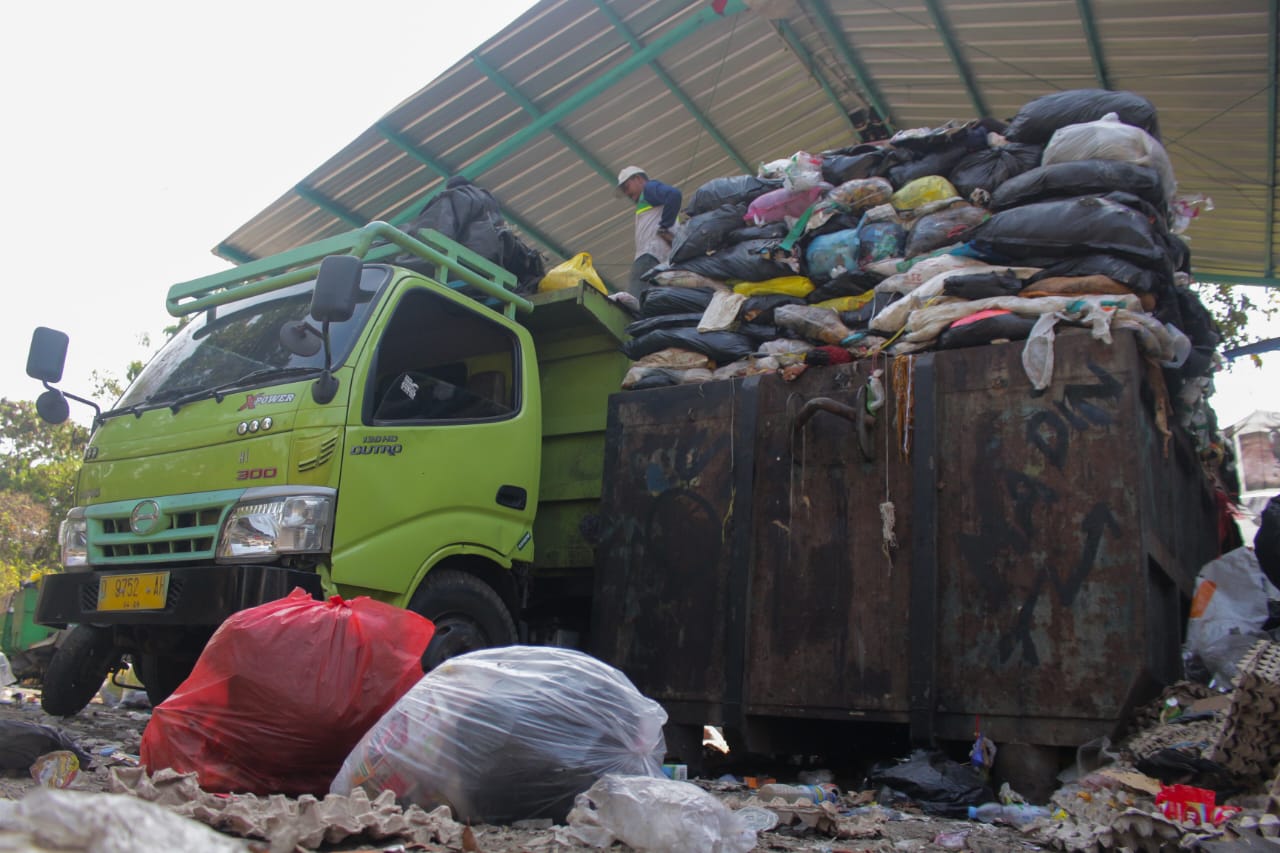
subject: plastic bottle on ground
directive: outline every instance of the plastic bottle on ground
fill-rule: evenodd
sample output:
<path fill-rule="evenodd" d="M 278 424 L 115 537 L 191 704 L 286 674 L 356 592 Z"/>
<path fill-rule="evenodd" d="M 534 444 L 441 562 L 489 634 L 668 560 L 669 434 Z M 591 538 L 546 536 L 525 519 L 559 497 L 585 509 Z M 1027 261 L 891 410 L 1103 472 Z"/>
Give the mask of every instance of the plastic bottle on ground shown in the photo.
<path fill-rule="evenodd" d="M 759 787 L 758 796 L 766 802 L 778 799 L 793 803 L 802 800 L 806 800 L 816 804 L 825 801 L 836 802 L 839 797 L 839 790 L 835 785 L 829 784 L 807 785 L 792 785 L 772 783 Z"/>
<path fill-rule="evenodd" d="M 970 806 L 968 810 L 969 819 L 989 823 L 999 822 L 1017 826 L 1022 826 L 1039 819 L 1048 817 L 1050 813 L 1047 808 L 1024 804 L 1014 804 L 1006 805 L 996 802 L 991 802 L 976 806 Z"/>

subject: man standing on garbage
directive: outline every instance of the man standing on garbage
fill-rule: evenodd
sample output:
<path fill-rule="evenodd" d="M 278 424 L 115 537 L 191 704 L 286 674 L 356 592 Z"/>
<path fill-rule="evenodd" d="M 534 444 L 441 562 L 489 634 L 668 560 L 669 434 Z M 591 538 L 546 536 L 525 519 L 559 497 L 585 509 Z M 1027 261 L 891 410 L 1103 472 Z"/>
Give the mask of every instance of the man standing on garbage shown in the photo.
<path fill-rule="evenodd" d="M 644 169 L 629 165 L 618 173 L 618 190 L 635 204 L 635 256 L 628 284 L 628 292 L 638 298 L 648 285 L 640 277 L 650 269 L 669 260 L 674 228 L 682 200 L 681 192 L 676 188 L 648 177 Z"/>

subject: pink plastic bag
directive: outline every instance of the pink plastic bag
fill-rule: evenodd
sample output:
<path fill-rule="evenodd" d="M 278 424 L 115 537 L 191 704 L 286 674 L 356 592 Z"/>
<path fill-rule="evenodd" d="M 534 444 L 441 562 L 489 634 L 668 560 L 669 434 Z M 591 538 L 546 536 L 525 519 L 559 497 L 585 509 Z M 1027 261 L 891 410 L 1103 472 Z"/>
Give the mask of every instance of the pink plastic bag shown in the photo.
<path fill-rule="evenodd" d="M 831 189 L 831 185 L 824 182 L 805 190 L 790 190 L 783 188 L 767 192 L 752 201 L 744 218 L 747 222 L 758 226 L 769 223 L 782 221 L 787 217 L 797 218 L 811 205 Z"/>

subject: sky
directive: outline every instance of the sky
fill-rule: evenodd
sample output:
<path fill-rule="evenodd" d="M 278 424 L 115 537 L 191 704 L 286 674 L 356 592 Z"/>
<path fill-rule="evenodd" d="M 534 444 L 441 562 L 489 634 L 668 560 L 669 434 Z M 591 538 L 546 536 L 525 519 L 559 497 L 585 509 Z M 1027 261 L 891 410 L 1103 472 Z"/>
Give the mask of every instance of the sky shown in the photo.
<path fill-rule="evenodd" d="M 33 399 L 43 389 L 24 372 L 31 331 L 38 324 L 61 329 L 71 336 L 63 389 L 88 397 L 94 369 L 121 376 L 130 360 L 148 358 L 172 321 L 162 306 L 168 286 L 228 267 L 209 250 L 387 112 L 517 17 L 533 0 L 472 0 L 464 6 L 419 0 L 379 0 L 363 25 L 352 4 L 323 0 L 232 0 L 211 4 L 122 0 L 116 4 L 69 0 L 61 3 L 7 3 L 0 13 L 0 106 L 5 132 L 0 135 L 0 230 L 5 246 L 7 310 L 0 311 L 0 398 Z M 1280 353 L 1259 370 L 1245 361 L 1217 377 L 1215 402 L 1222 425 L 1233 423 L 1257 408 L 1280 411 Z M 1280 335 L 1280 322 L 1251 330 L 1262 336 Z M 73 403 L 73 416 L 86 423 L 88 410 Z"/>
<path fill-rule="evenodd" d="M 210 249 L 393 108 L 519 16 L 534 0 L 474 0 L 462 5 L 429 0 L 385 0 L 365 5 L 329 0 L 223 0 L 217 3 L 69 0 L 56 3 L 5 3 L 0 15 L 0 233 L 4 241 L 6 309 L 0 311 L 0 398 L 34 399 L 43 389 L 24 372 L 32 328 L 42 325 L 66 331 L 71 338 L 62 388 L 89 397 L 93 369 L 122 376 L 130 360 L 149 357 L 173 320 L 163 308 L 168 286 L 229 267 Z M 72 403 L 73 416 L 87 423 L 88 409 Z"/>

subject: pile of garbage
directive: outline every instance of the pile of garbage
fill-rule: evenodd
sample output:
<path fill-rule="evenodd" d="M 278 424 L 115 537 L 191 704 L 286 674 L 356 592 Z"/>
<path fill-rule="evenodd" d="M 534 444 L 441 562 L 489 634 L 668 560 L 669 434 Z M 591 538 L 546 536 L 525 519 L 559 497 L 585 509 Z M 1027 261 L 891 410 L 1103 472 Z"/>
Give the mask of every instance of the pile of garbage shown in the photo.
<path fill-rule="evenodd" d="M 807 365 L 841 363 L 882 353 L 892 355 L 1027 339 L 1024 366 L 1037 389 L 1051 381 L 1053 333 L 1057 323 L 1086 325 L 1095 337 L 1109 342 L 1112 329 L 1132 329 L 1147 357 L 1165 368 L 1173 401 L 1188 425 L 1202 411 L 1220 335 L 1190 285 L 1189 249 L 1178 236 L 1209 199 L 1178 197 L 1172 167 L 1160 142 L 1156 110 L 1144 97 L 1126 92 L 1075 90 L 1046 96 L 1027 103 L 1008 125 L 989 119 L 902 131 L 886 141 L 812 154 L 804 152 L 761 166 L 759 173 L 714 179 L 693 193 L 667 263 L 652 270 L 624 351 L 635 362 L 622 387 L 638 389 L 787 370 L 792 377 Z"/>

